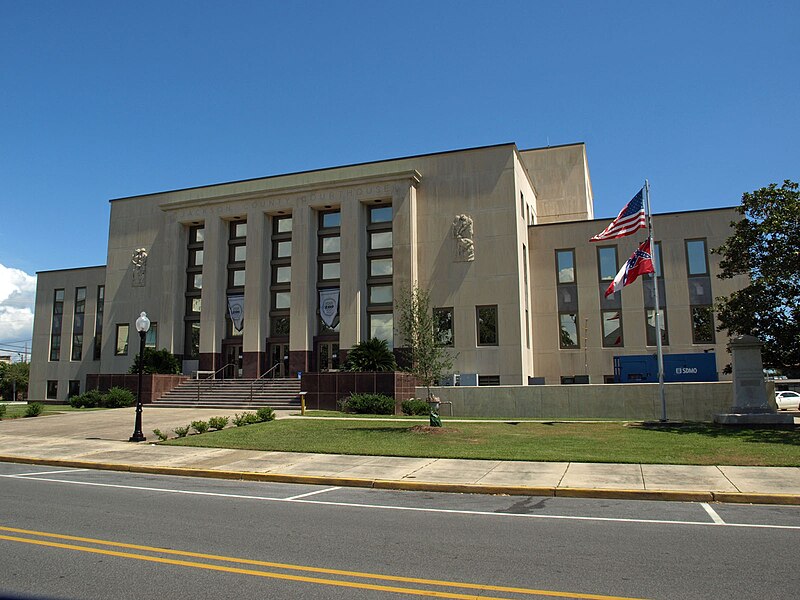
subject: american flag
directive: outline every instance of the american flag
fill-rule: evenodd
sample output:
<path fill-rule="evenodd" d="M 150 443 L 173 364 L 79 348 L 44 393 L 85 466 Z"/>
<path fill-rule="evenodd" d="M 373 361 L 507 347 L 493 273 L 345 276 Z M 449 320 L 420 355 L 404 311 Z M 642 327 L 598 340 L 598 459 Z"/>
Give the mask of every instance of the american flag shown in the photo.
<path fill-rule="evenodd" d="M 645 211 L 643 203 L 644 191 L 643 187 L 624 208 L 609 226 L 600 233 L 590 238 L 590 242 L 620 238 L 632 234 L 639 229 L 646 227 Z"/>

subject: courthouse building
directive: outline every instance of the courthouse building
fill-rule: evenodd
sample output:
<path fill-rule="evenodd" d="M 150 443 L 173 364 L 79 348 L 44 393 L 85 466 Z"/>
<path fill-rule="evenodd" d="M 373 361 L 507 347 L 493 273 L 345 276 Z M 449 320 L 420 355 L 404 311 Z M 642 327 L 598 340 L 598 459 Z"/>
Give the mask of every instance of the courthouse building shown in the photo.
<path fill-rule="evenodd" d="M 375 335 L 393 347 L 402 346 L 394 303 L 401 291 L 415 284 L 429 291 L 441 341 L 453 350 L 456 371 L 464 382 L 505 385 L 610 381 L 614 356 L 655 353 L 653 280 L 647 277 L 606 299 L 603 293 L 621 266 L 646 236 L 646 232 L 599 244 L 587 240 L 605 228 L 615 215 L 596 220 L 585 145 L 581 144 L 526 150 L 504 144 L 245 180 L 112 200 L 106 265 L 38 273 L 30 386 L 31 398 L 61 400 L 84 391 L 87 373 L 127 373 L 139 348 L 134 322 L 143 310 L 152 321 L 146 345 L 170 350 L 181 358 L 185 374 L 220 371 L 217 376 L 255 378 L 272 368 L 279 377 L 337 369 L 348 348 Z M 738 216 L 732 208 L 670 213 L 670 199 L 656 196 L 654 224 L 664 351 L 670 353 L 716 352 L 718 372 L 727 364 L 726 338 L 714 330 L 713 299 L 744 285 L 742 280 L 717 280 L 719 258 L 708 252 L 729 236 L 729 223 Z M 621 209 L 630 198 L 616 198 L 612 205 Z"/>

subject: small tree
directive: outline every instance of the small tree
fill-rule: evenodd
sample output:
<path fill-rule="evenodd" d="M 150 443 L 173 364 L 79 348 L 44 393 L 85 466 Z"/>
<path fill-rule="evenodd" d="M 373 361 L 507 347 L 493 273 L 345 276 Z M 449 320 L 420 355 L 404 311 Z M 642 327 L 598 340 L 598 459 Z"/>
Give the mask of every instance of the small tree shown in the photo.
<path fill-rule="evenodd" d="M 742 196 L 742 204 L 736 209 L 744 218 L 731 224 L 733 232 L 723 245 L 711 251 L 722 256 L 719 277 L 725 279 L 744 274 L 750 278 L 750 285 L 727 296 L 717 298 L 718 330 L 727 329 L 730 335 L 743 334 L 753 335 L 762 339 L 764 366 L 777 368 L 792 376 L 800 375 L 800 232 L 800 194 L 797 183 L 786 180 L 781 187 L 773 184 Z"/>
<path fill-rule="evenodd" d="M 29 374 L 30 364 L 27 362 L 18 362 L 14 363 L 0 363 L 0 396 L 10 401 L 17 401 L 18 397 L 23 397 L 27 391 L 29 380 Z"/>
<path fill-rule="evenodd" d="M 177 358 L 167 349 L 157 350 L 150 348 L 145 348 L 143 356 L 143 373 L 148 374 L 181 374 L 181 365 Z M 129 374 L 137 374 L 139 367 L 140 357 L 137 353 L 133 364 L 129 370 Z"/>
<path fill-rule="evenodd" d="M 380 372 L 395 371 L 397 367 L 394 356 L 386 341 L 375 338 L 361 342 L 348 351 L 346 359 L 342 367 L 343 371 L 364 372 Z"/>
<path fill-rule="evenodd" d="M 445 347 L 438 342 L 439 337 L 436 328 L 428 291 L 415 286 L 402 291 L 396 303 L 396 309 L 398 316 L 398 331 L 404 339 L 408 351 L 409 365 L 403 369 L 412 374 L 426 387 L 428 398 L 432 398 L 430 387 L 453 368 L 454 358 Z"/>

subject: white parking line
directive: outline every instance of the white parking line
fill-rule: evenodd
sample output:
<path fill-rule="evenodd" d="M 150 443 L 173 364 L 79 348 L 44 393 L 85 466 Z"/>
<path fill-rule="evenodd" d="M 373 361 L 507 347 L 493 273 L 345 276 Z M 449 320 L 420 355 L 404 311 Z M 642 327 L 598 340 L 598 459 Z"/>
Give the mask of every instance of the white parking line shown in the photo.
<path fill-rule="evenodd" d="M 320 494 L 327 492 L 337 490 L 342 488 L 339 487 L 332 487 L 310 492 L 303 494 L 290 497 L 284 500 L 290 501 L 315 495 Z"/>
<path fill-rule="evenodd" d="M 48 475 L 69 473 L 85 471 L 89 469 L 85 469 L 75 468 L 77 469 L 72 469 L 52 471 L 45 471 L 24 473 L 14 474 L 15 477 L 24 477 L 42 475 Z"/>
<path fill-rule="evenodd" d="M 46 478 L 31 478 L 5 474 L 0 477 L 29 481 L 57 483 L 73 485 L 189 495 L 265 501 L 270 502 L 306 504 L 348 508 L 368 509 L 478 516 L 501 518 L 509 518 L 599 522 L 668 525 L 729 527 L 763 529 L 794 530 L 800 531 L 800 525 L 745 524 L 670 520 L 558 515 L 527 514 L 456 509 L 447 509 L 339 502 L 332 502 L 302 498 L 298 499 L 198 491 L 104 483 L 63 480 Z"/>
<path fill-rule="evenodd" d="M 715 524 L 723 525 L 727 524 L 725 522 L 711 506 L 707 503 L 701 503 L 701 505 L 709 515 Z"/>

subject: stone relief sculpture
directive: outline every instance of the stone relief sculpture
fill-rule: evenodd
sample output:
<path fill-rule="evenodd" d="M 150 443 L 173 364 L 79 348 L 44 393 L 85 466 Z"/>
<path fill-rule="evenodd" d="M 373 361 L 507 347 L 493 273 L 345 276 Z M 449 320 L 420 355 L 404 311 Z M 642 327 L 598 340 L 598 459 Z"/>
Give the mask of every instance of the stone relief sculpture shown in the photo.
<path fill-rule="evenodd" d="M 145 277 L 148 254 L 145 248 L 138 248 L 133 252 L 131 260 L 133 271 L 132 287 L 145 287 Z"/>
<path fill-rule="evenodd" d="M 456 253 L 456 261 L 460 261 L 465 262 L 474 260 L 473 224 L 473 220 L 469 215 L 461 214 L 456 216 L 453 222 L 453 235 L 456 239 L 457 246 Z"/>

